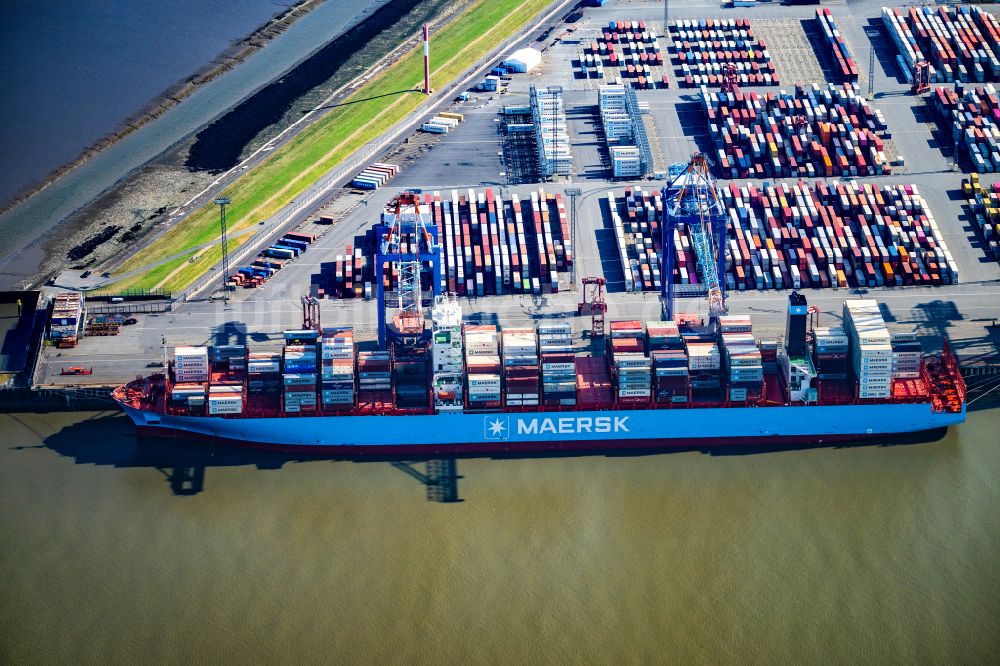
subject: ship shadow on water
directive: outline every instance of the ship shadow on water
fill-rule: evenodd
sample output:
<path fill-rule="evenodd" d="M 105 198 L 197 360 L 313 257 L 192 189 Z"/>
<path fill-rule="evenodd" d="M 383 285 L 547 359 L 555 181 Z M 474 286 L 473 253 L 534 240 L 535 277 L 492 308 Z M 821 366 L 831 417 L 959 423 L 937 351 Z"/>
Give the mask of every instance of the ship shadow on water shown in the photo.
<path fill-rule="evenodd" d="M 693 452 L 722 457 L 789 452 L 823 448 L 842 449 L 875 446 L 883 447 L 933 443 L 943 438 L 946 429 L 846 443 L 798 445 L 679 447 L 577 451 L 549 451 L 466 454 L 447 457 L 436 456 L 347 458 L 330 456 L 292 454 L 231 447 L 195 441 L 136 436 L 131 421 L 122 414 L 101 413 L 92 418 L 77 422 L 47 437 L 41 446 L 73 460 L 76 464 L 106 466 L 124 469 L 147 468 L 160 473 L 172 493 L 179 496 L 195 495 L 204 492 L 208 468 L 253 466 L 260 470 L 278 470 L 288 463 L 324 462 L 349 462 L 353 464 L 388 464 L 425 486 L 428 501 L 446 503 L 462 502 L 459 491 L 458 463 L 464 459 L 484 459 L 501 460 L 598 457 L 612 458 L 641 457 Z M 15 441 L 13 450 L 36 447 L 18 447 Z"/>

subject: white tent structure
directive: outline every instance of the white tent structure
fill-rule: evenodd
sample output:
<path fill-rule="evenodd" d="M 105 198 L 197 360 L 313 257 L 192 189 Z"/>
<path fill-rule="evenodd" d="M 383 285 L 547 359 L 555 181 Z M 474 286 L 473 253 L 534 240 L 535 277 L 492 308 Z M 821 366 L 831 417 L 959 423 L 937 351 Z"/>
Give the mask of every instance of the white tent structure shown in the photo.
<path fill-rule="evenodd" d="M 503 65 L 513 72 L 524 73 L 529 72 L 540 64 L 541 60 L 541 53 L 537 50 L 529 47 L 520 49 L 515 52 L 503 61 Z"/>

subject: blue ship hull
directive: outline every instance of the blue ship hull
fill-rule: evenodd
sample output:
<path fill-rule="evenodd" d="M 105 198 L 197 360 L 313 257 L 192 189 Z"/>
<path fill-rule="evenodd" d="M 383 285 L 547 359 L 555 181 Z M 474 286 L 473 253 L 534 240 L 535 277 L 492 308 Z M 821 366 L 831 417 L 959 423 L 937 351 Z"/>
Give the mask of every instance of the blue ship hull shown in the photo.
<path fill-rule="evenodd" d="M 195 439 L 256 448 L 350 456 L 398 454 L 443 454 L 567 450 L 656 448 L 682 446 L 823 444 L 942 429 L 965 421 L 965 412 L 934 412 L 929 404 L 885 404 L 865 405 L 794 406 L 559 412 L 389 416 L 330 416 L 270 418 L 236 418 L 163 415 L 122 405 L 141 434 Z"/>

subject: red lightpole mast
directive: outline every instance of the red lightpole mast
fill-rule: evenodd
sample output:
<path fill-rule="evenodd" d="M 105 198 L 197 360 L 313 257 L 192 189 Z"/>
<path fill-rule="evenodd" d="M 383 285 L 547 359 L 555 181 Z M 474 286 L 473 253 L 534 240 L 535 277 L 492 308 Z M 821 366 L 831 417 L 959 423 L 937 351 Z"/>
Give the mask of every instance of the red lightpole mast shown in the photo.
<path fill-rule="evenodd" d="M 424 54 L 424 95 L 430 95 L 429 76 L 429 32 L 428 25 L 424 24 L 422 27 Z"/>

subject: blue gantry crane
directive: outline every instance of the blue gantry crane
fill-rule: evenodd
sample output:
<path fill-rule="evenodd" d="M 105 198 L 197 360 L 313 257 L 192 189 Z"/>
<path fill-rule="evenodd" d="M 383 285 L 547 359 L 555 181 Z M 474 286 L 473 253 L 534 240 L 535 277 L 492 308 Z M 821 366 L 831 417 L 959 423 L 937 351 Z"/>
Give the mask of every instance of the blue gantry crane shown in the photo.
<path fill-rule="evenodd" d="M 390 338 L 396 341 L 414 343 L 426 336 L 422 292 L 422 275 L 425 265 L 430 264 L 432 291 L 435 296 L 442 294 L 442 286 L 437 228 L 429 214 L 421 213 L 419 195 L 406 191 L 388 203 L 376 230 L 378 244 L 375 260 L 375 273 L 378 315 L 378 340 L 380 349 L 386 349 Z M 384 272 L 387 263 L 397 266 L 398 276 L 393 306 L 399 311 L 393 317 L 392 326 L 388 325 L 386 313 L 387 307 Z"/>
<path fill-rule="evenodd" d="M 706 286 L 710 319 L 726 313 L 725 292 L 725 251 L 727 218 L 725 206 L 719 198 L 706 156 L 696 152 L 686 167 L 673 172 L 669 184 L 661 190 L 662 207 L 661 240 L 661 293 L 665 319 L 672 319 L 674 315 L 674 291 L 673 274 L 676 252 L 674 240 L 678 224 L 682 223 L 689 227 L 694 247 L 698 273 Z"/>

